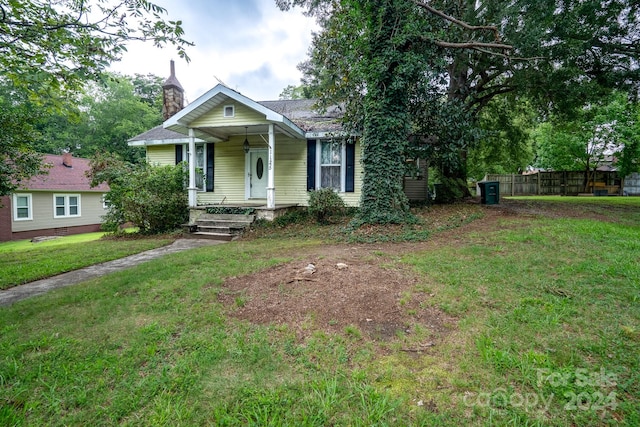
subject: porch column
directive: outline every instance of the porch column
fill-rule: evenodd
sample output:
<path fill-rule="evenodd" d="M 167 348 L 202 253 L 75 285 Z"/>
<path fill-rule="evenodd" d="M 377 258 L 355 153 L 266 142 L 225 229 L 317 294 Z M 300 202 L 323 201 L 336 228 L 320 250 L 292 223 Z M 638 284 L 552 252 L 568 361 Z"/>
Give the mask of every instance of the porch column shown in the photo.
<path fill-rule="evenodd" d="M 275 208 L 275 184 L 274 161 L 275 139 L 274 124 L 269 124 L 269 138 L 268 161 L 268 168 L 267 195 L 267 208 Z"/>
<path fill-rule="evenodd" d="M 188 153 L 189 157 L 188 161 L 189 169 L 189 182 L 188 191 L 189 207 L 196 207 L 197 205 L 196 171 L 195 173 L 196 165 L 196 157 L 195 139 L 194 130 L 191 128 L 189 128 L 189 136 Z"/>

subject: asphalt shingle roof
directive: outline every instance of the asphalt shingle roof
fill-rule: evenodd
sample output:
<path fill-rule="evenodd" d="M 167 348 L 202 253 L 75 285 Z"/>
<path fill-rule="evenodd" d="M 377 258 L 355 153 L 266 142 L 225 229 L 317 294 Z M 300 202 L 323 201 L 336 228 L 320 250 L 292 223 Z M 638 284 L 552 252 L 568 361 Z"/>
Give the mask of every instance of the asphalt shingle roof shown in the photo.
<path fill-rule="evenodd" d="M 47 173 L 33 177 L 28 181 L 22 182 L 20 186 L 21 190 L 55 190 L 67 192 L 72 191 L 88 191 L 105 192 L 109 191 L 109 186 L 103 183 L 96 187 L 90 187 L 90 181 L 85 172 L 90 171 L 89 160 L 84 158 L 71 157 L 71 168 L 63 164 L 63 155 L 54 155 L 46 154 L 43 159 L 43 163 L 50 166 Z"/>

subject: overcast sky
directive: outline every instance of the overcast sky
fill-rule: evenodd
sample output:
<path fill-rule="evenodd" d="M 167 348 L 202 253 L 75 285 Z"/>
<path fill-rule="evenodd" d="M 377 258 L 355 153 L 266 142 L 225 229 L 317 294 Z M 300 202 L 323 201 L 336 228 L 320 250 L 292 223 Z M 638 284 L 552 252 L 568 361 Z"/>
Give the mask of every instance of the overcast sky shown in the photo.
<path fill-rule="evenodd" d="M 176 76 L 185 90 L 188 102 L 192 102 L 217 84 L 219 79 L 230 87 L 257 101 L 276 100 L 283 89 L 288 85 L 299 85 L 301 75 L 296 66 L 306 58 L 311 39 L 311 31 L 316 28 L 313 20 L 304 16 L 300 9 L 283 12 L 276 7 L 274 0 L 156 0 L 152 2 L 168 10 L 164 20 L 182 20 L 186 39 L 196 44 L 187 50 L 192 62 L 187 63 L 178 56 L 174 48 L 157 49 L 148 43 L 131 43 L 121 62 L 112 64 L 110 70 L 128 75 L 152 73 L 163 78 L 169 77 L 169 63 L 172 58 L 176 63 Z"/>

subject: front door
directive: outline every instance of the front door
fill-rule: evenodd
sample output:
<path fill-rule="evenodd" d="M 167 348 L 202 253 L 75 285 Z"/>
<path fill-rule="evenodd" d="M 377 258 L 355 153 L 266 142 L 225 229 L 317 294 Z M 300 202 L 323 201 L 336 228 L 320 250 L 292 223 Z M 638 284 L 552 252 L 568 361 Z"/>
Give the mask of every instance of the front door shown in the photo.
<path fill-rule="evenodd" d="M 247 191 L 249 199 L 266 199 L 267 194 L 268 160 L 268 155 L 267 150 L 261 149 L 257 150 L 253 149 L 247 155 Z"/>

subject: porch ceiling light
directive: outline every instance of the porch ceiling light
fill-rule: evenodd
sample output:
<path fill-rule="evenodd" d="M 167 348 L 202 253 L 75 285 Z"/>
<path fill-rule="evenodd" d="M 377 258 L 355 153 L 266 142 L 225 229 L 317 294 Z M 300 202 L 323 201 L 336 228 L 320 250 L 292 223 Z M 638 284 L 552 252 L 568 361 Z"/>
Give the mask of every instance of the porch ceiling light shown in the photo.
<path fill-rule="evenodd" d="M 243 145 L 243 149 L 245 153 L 248 153 L 250 149 L 250 146 L 247 137 L 247 126 L 245 126 L 245 139 Z"/>

